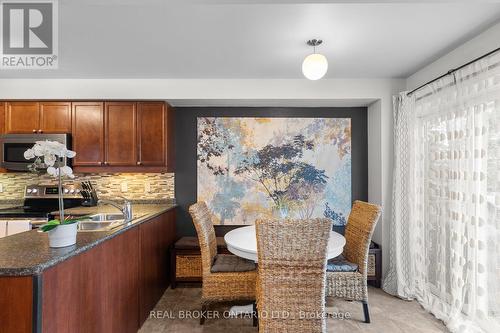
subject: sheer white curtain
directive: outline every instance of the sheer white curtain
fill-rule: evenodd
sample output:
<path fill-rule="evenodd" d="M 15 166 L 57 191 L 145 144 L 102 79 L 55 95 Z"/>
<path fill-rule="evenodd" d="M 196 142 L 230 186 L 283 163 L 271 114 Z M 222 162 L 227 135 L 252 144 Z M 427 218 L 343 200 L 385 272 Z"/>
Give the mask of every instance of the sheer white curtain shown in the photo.
<path fill-rule="evenodd" d="M 500 332 L 500 170 L 500 88 L 500 54 L 482 60 L 430 85 L 411 98 L 401 95 L 395 101 L 395 154 L 393 219 L 391 229 L 391 268 L 383 285 L 386 291 L 404 298 L 416 298 L 423 306 L 445 322 L 452 332 Z M 407 141 L 398 142 L 400 133 L 406 133 Z M 407 114 L 403 122 L 397 119 L 400 114 Z"/>
<path fill-rule="evenodd" d="M 414 138 L 415 116 L 415 102 L 414 95 L 408 96 L 406 92 L 402 92 L 399 96 L 393 96 L 394 132 L 394 154 L 392 212 L 390 232 L 390 268 L 382 288 L 391 294 L 407 299 L 412 299 L 414 295 L 414 289 L 412 283 L 414 274 L 411 257 L 412 253 L 410 237 L 412 233 L 412 203 L 414 199 L 414 188 L 415 142 Z"/>

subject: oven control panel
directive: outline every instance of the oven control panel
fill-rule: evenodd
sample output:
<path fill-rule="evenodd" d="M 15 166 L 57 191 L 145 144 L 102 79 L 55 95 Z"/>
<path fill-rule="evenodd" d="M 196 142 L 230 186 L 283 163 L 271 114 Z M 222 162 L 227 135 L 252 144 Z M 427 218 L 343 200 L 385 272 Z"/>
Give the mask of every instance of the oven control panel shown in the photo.
<path fill-rule="evenodd" d="M 49 185 L 27 185 L 24 194 L 24 198 L 53 198 L 58 197 L 59 193 L 59 188 L 57 184 L 51 184 Z M 72 198 L 81 199 L 81 185 L 76 183 L 72 184 L 67 183 L 62 186 L 62 191 L 64 198 Z"/>

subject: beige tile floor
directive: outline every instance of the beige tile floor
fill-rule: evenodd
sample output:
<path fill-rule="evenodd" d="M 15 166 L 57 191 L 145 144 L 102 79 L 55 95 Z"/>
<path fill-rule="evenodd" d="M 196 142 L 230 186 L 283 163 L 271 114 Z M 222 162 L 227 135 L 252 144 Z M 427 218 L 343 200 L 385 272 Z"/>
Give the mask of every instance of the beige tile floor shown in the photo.
<path fill-rule="evenodd" d="M 369 292 L 370 300 L 370 312 L 372 321 L 369 325 L 363 322 L 363 315 L 361 303 L 355 302 L 350 302 L 334 299 L 327 299 L 327 313 L 349 313 L 352 318 L 343 320 L 329 318 L 327 322 L 328 332 L 342 333 L 347 332 L 371 332 L 376 333 L 409 332 L 414 333 L 449 332 L 442 323 L 424 310 L 418 303 L 405 301 L 391 296 L 376 288 L 370 288 Z M 156 306 L 155 311 L 156 318 L 150 317 L 141 328 L 140 333 L 195 333 L 199 332 L 214 333 L 224 332 L 251 333 L 258 333 L 257 328 L 252 327 L 252 320 L 248 318 L 233 318 L 207 319 L 203 326 L 199 326 L 199 320 L 194 318 L 180 318 L 190 311 L 195 315 L 200 308 L 200 299 L 201 289 L 197 287 L 179 287 L 173 290 L 168 289 Z M 224 316 L 229 307 L 220 306 L 214 309 L 220 316 Z"/>

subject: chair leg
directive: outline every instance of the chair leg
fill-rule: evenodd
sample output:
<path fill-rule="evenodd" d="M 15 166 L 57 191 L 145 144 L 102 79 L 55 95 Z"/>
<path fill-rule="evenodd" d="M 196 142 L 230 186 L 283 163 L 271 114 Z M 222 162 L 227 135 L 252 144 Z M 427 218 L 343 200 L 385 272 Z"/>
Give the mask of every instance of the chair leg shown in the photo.
<path fill-rule="evenodd" d="M 253 327 L 258 327 L 258 315 L 256 303 L 255 301 L 253 304 Z"/>
<path fill-rule="evenodd" d="M 365 323 L 370 323 L 370 318 L 368 305 L 367 301 L 362 301 L 363 306 L 363 310 L 365 319 Z"/>
<path fill-rule="evenodd" d="M 205 321 L 206 312 L 207 310 L 207 306 L 206 304 L 202 304 L 201 309 L 200 321 L 200 325 L 203 325 Z"/>

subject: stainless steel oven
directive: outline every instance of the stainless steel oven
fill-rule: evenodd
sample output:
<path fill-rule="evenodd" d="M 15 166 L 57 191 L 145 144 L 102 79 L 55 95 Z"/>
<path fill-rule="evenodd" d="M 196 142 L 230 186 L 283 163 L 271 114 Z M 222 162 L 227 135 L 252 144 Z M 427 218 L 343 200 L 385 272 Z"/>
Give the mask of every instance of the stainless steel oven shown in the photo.
<path fill-rule="evenodd" d="M 24 153 L 27 149 L 32 147 L 36 141 L 43 141 L 47 140 L 52 141 L 57 141 L 62 143 L 71 149 L 71 138 L 70 134 L 7 134 L 0 137 L 0 149 L 1 159 L 0 164 L 4 169 L 19 171 L 28 171 L 28 165 L 34 161 L 32 160 L 26 160 L 24 157 Z"/>
<path fill-rule="evenodd" d="M 58 184 L 31 184 L 26 186 L 24 193 L 24 200 L 22 206 L 13 206 L 0 209 L 0 238 L 21 232 L 37 228 L 46 223 L 51 215 L 51 213 L 59 210 L 58 189 Z M 85 193 L 81 183 L 69 183 L 67 181 L 63 187 L 64 201 L 64 207 L 69 208 L 81 206 L 84 201 L 82 194 Z"/>

